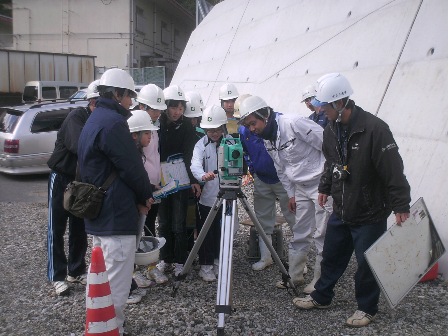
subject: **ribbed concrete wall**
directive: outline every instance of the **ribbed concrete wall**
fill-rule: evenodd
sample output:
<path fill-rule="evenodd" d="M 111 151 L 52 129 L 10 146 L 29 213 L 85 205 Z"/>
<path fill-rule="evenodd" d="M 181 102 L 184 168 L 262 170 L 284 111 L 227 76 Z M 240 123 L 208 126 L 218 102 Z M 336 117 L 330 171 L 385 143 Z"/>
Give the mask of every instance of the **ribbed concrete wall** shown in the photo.
<path fill-rule="evenodd" d="M 310 113 L 300 101 L 302 89 L 327 72 L 341 72 L 350 80 L 355 92 L 352 97 L 357 104 L 386 121 L 393 131 L 405 163 L 405 172 L 411 185 L 413 202 L 420 197 L 424 198 L 444 244 L 448 249 L 448 191 L 447 163 L 448 149 L 448 29 L 448 0 L 397 0 L 393 1 L 323 0 L 226 0 L 215 7 L 193 33 L 171 83 L 180 85 L 184 90 L 196 90 L 201 93 L 207 105 L 218 104 L 218 89 L 225 81 L 236 84 L 240 92 L 260 95 L 277 111 L 306 115 Z M 448 255 L 442 257 L 441 270 L 448 278 Z"/>

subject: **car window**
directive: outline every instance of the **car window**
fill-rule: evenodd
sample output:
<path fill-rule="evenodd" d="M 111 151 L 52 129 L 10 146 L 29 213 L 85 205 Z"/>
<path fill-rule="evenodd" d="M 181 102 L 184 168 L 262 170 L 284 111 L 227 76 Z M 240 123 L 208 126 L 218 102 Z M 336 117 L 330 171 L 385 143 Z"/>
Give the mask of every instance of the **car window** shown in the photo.
<path fill-rule="evenodd" d="M 81 90 L 76 92 L 71 96 L 70 95 L 69 100 L 76 99 L 86 99 L 87 93 L 85 90 Z"/>
<path fill-rule="evenodd" d="M 42 87 L 42 98 L 45 99 L 55 99 L 57 98 L 56 91 L 56 87 Z"/>
<path fill-rule="evenodd" d="M 75 86 L 61 86 L 59 87 L 60 93 L 60 98 L 69 98 L 70 96 L 78 91 L 78 88 Z"/>
<path fill-rule="evenodd" d="M 35 86 L 26 86 L 24 90 L 23 96 L 23 100 L 26 101 L 36 101 L 37 99 L 37 87 Z"/>
<path fill-rule="evenodd" d="M 31 133 L 47 132 L 59 130 L 63 122 L 70 111 L 69 107 L 64 109 L 61 109 L 49 111 L 43 111 L 38 113 L 35 117 L 32 124 L 31 129 Z"/>
<path fill-rule="evenodd" d="M 4 109 L 0 109 L 0 132 L 8 133 L 12 133 L 14 130 L 23 113 L 23 112 L 15 110 Z"/>

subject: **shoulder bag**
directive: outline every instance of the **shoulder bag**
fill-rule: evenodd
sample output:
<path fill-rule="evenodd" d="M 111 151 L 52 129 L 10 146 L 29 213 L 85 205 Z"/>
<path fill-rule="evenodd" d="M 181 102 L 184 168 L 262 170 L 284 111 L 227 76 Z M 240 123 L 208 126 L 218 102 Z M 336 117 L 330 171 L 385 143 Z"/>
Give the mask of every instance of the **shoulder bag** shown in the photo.
<path fill-rule="evenodd" d="M 64 196 L 63 205 L 64 209 L 68 211 L 75 216 L 80 218 L 93 219 L 97 218 L 100 212 L 105 194 L 109 187 L 112 183 L 116 176 L 115 169 L 109 176 L 101 187 L 97 187 L 94 185 L 77 181 L 73 181 L 68 184 L 64 192 Z"/>

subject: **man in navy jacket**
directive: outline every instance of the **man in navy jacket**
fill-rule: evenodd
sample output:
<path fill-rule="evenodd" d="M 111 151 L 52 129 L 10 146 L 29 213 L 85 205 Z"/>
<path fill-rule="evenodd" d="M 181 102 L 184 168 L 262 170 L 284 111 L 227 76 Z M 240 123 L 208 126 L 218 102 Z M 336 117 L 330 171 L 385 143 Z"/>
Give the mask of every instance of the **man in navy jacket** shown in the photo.
<path fill-rule="evenodd" d="M 136 94 L 132 77 L 121 69 L 110 69 L 105 72 L 101 78 L 98 88 L 100 94 L 95 111 L 90 117 L 84 127 L 80 137 L 78 148 L 78 157 L 81 180 L 100 187 L 113 172 L 116 176 L 105 195 L 100 214 L 96 219 L 85 219 L 86 233 L 93 235 L 93 246 L 100 245 L 103 251 L 120 333 L 123 335 L 124 309 L 131 285 L 135 256 L 139 211 L 146 214 L 153 202 L 151 185 L 140 154 L 131 135 L 126 121 L 130 114 L 129 109 Z"/>

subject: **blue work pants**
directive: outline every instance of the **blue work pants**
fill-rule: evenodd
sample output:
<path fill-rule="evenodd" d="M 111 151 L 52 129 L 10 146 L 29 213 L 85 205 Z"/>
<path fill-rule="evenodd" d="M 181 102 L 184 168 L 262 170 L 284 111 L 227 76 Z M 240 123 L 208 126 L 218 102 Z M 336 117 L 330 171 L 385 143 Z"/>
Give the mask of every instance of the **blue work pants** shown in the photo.
<path fill-rule="evenodd" d="M 364 253 L 386 230 L 387 226 L 387 220 L 385 219 L 379 222 L 368 224 L 351 225 L 343 223 L 333 212 L 328 222 L 323 249 L 323 259 L 321 265 L 321 274 L 320 278 L 315 285 L 316 290 L 311 293 L 311 297 L 317 302 L 321 304 L 330 304 L 334 296 L 334 288 L 337 282 L 346 270 L 354 250 L 357 261 L 357 270 L 354 277 L 355 283 L 355 295 L 359 310 L 372 315 L 377 314 L 380 289 L 370 268 L 365 258 Z"/>

